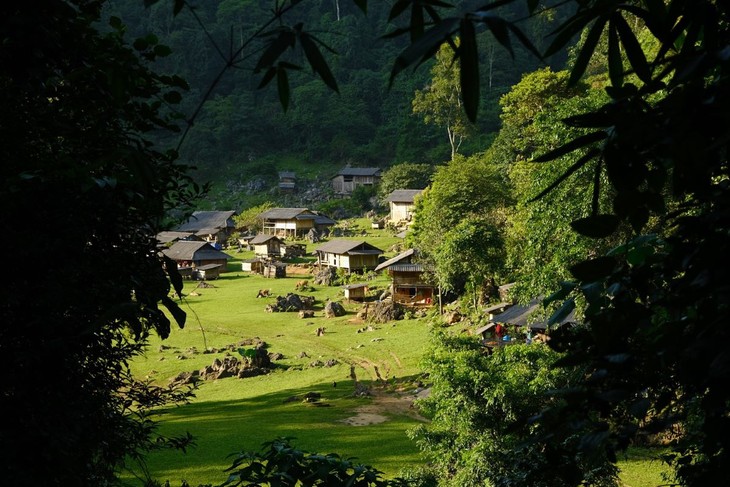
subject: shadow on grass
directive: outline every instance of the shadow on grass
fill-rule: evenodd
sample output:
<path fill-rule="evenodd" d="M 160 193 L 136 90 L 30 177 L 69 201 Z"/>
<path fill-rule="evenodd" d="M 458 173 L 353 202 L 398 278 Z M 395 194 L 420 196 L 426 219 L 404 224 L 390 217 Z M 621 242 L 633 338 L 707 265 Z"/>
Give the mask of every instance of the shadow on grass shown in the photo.
<path fill-rule="evenodd" d="M 334 382 L 321 382 L 307 387 L 295 387 L 256 396 L 217 400 L 196 400 L 185 406 L 165 410 L 161 417 L 161 434 L 178 435 L 188 431 L 195 437 L 196 446 L 184 454 L 173 451 L 160 452 L 149 456 L 148 461 L 153 477 L 160 479 L 185 479 L 192 485 L 223 482 L 227 475 L 222 471 L 230 465 L 229 455 L 243 451 L 258 451 L 264 443 L 279 437 L 296 438 L 293 442 L 298 449 L 311 452 L 330 453 L 335 452 L 346 458 L 353 457 L 362 463 L 371 465 L 393 477 L 405 466 L 420 463 L 417 448 L 405 435 L 405 431 L 419 422 L 406 414 L 396 411 L 382 411 L 388 420 L 382 423 L 363 426 L 349 426 L 342 421 L 355 415 L 358 407 L 372 405 L 374 400 L 369 397 L 357 398 L 352 395 L 355 389 L 353 381 L 348 379 Z M 239 391 L 245 396 L 247 379 L 240 380 L 229 378 L 217 381 L 217 388 L 231 386 L 233 396 Z M 306 402 L 305 395 L 312 392 L 322 394 L 318 402 Z M 417 377 L 403 377 L 398 382 L 414 382 Z M 361 381 L 361 384 L 374 385 L 368 381 Z M 220 472 L 215 478 L 210 478 L 211 474 Z"/>

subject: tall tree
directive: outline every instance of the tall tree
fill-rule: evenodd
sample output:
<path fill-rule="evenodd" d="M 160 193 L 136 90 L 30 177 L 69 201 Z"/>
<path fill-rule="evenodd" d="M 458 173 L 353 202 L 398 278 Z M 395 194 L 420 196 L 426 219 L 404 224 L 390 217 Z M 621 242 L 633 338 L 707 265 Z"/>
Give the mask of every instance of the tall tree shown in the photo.
<path fill-rule="evenodd" d="M 425 89 L 416 91 L 412 104 L 414 113 L 422 115 L 426 123 L 436 125 L 445 129 L 451 149 L 451 160 L 454 160 L 463 141 L 475 131 L 475 127 L 468 119 L 463 109 L 459 65 L 456 61 L 453 49 L 448 45 L 443 45 L 435 57 L 434 64 L 431 70 L 431 82 Z"/>
<path fill-rule="evenodd" d="M 571 278 L 569 268 L 576 262 L 606 251 L 618 243 L 625 234 L 600 242 L 578 234 L 570 228 L 570 221 L 589 215 L 593 195 L 592 184 L 596 176 L 607 184 L 607 176 L 590 168 L 581 168 L 543 198 L 533 201 L 546 187 L 546 182 L 554 181 L 584 154 L 570 154 L 551 164 L 531 162 L 532 157 L 554 149 L 586 131 L 578 128 L 565 127 L 561 120 L 600 106 L 607 98 L 603 91 L 583 85 L 571 87 L 568 83 L 569 73 L 564 71 L 555 73 L 546 68 L 527 75 L 501 99 L 503 126 L 489 151 L 507 171 L 516 203 L 509 211 L 508 224 L 508 266 L 517 285 L 514 291 L 519 299 L 526 301 L 549 294 L 555 289 L 555 283 Z M 605 183 L 599 195 L 599 203 L 603 206 L 610 204 L 611 193 Z"/>
<path fill-rule="evenodd" d="M 435 170 L 434 166 L 427 164 L 420 164 L 404 162 L 396 164 L 392 166 L 383 172 L 378 188 L 378 193 L 381 200 L 385 200 L 394 190 L 401 189 L 424 189 L 430 184 L 431 178 Z"/>
<path fill-rule="evenodd" d="M 492 258 L 502 255 L 502 232 L 504 228 L 503 210 L 509 203 L 509 194 L 504 180 L 499 173 L 499 168 L 483 155 L 466 158 L 459 156 L 445 166 L 438 166 L 431 185 L 416 201 L 413 224 L 408 236 L 409 244 L 421 251 L 423 258 L 429 260 L 433 266 L 440 285 L 445 289 L 460 292 L 468 282 L 480 284 L 483 280 L 498 275 L 504 260 Z M 460 252 L 479 259 L 472 265 L 454 265 Z M 485 227 L 478 230 L 468 228 L 473 224 Z"/>
<path fill-rule="evenodd" d="M 170 322 L 158 305 L 163 302 L 182 327 L 185 315 L 170 298 L 171 289 L 158 254 L 155 236 L 171 206 L 183 209 L 187 198 L 195 195 L 185 174 L 187 168 L 175 162 L 175 152 L 161 152 L 153 147 L 145 134 L 174 128 L 172 114 L 162 108 L 176 103 L 185 84 L 176 77 L 154 74 L 147 64 L 170 51 L 151 36 L 136 41 L 134 50 L 125 43 L 123 25 L 113 17 L 105 27 L 101 22 L 101 1 L 51 1 L 4 4 L 0 18 L 0 134 L 4 176 L 0 185 L 0 204 L 14 236 L 7 244 L 13 287 L 0 304 L 0 363 L 7 372 L 0 397 L 0 407 L 8 417 L 0 430 L 0 449 L 4 452 L 0 474 L 7 485 L 110 485 L 124 461 L 139 459 L 150 449 L 185 445 L 187 439 L 160 438 L 151 420 L 151 408 L 185 399 L 187 394 L 134 381 L 126 363 L 141 351 L 150 332 L 165 337 L 170 333 Z"/>

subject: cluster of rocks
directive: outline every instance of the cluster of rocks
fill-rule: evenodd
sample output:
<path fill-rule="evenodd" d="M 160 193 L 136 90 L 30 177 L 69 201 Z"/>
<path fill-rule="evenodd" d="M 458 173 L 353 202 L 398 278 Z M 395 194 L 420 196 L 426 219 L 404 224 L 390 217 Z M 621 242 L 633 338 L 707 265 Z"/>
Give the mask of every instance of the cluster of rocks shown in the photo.
<path fill-rule="evenodd" d="M 285 297 L 279 296 L 276 297 L 276 302 L 267 305 L 265 309 L 268 312 L 286 312 L 295 311 L 310 310 L 313 308 L 315 301 L 314 297 L 310 296 L 302 296 L 292 293 L 288 293 Z"/>
<path fill-rule="evenodd" d="M 263 346 L 256 346 L 254 355 L 243 360 L 231 355 L 226 355 L 223 359 L 217 358 L 209 365 L 199 370 L 182 372 L 172 379 L 170 382 L 172 386 L 188 384 L 193 384 L 201 380 L 215 380 L 230 377 L 245 378 L 268 374 L 272 367 L 272 358 L 277 359 L 284 358 L 281 353 L 269 354 Z"/>
<path fill-rule="evenodd" d="M 338 360 L 334 359 L 330 359 L 324 362 L 319 360 L 314 361 L 309 364 L 309 367 L 327 367 L 329 368 L 339 364 L 340 363 Z"/>

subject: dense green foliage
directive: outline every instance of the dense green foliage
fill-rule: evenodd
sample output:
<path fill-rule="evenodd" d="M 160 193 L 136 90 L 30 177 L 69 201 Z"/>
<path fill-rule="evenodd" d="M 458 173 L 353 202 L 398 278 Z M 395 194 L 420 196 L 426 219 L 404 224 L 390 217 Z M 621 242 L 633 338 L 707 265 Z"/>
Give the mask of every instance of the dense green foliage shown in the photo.
<path fill-rule="evenodd" d="M 484 280 L 498 276 L 504 259 L 500 255 L 503 251 L 502 228 L 504 224 L 504 210 L 510 203 L 510 197 L 498 167 L 486 156 L 481 154 L 469 158 L 459 157 L 445 165 L 437 167 L 430 186 L 416 201 L 415 217 L 407 239 L 410 245 L 419 249 L 424 260 L 432 264 L 438 284 L 445 290 L 462 291 L 467 282 L 481 284 Z"/>
<path fill-rule="evenodd" d="M 610 457 L 627 448 L 638 433 L 681 431 L 668 456 L 680 484 L 701 486 L 725 483 L 728 454 L 728 389 L 722 385 L 728 381 L 728 273 L 728 204 L 729 78 L 730 11 L 726 2 L 675 0 L 671 2 L 595 0 L 576 3 L 577 11 L 557 29 L 546 55 L 566 46 L 577 33 L 588 30 L 575 57 L 569 81 L 577 84 L 601 44 L 607 52 L 599 52 L 607 67 L 609 100 L 565 121 L 568 126 L 586 131 L 533 160 L 537 162 L 559 161 L 566 154 L 575 154 L 577 159 L 535 198 L 544 198 L 580 170 L 592 171 L 591 197 L 585 208 L 585 217 L 570 216 L 573 231 L 594 239 L 621 238 L 624 226 L 630 226 L 634 237 L 602 256 L 593 254 L 569 267 L 574 281 L 565 283 L 547 302 L 566 300 L 550 319 L 551 325 L 568 315 L 579 297 L 587 302 L 582 325 L 560 327 L 553 331 L 550 346 L 566 354 L 560 365 L 584 370 L 583 379 L 557 392 L 565 401 L 542 414 L 539 419 L 551 442 L 564 442 L 564 455 L 541 467 L 544 478 L 566 471 L 581 472 L 580 460 L 585 453 Z M 395 74 L 436 51 L 444 43 L 460 37 L 457 53 L 462 73 L 461 85 L 466 113 L 473 119 L 480 105 L 476 29 L 483 26 L 491 30 L 505 48 L 511 49 L 512 35 L 523 45 L 533 46 L 511 21 L 484 13 L 500 6 L 495 3 L 451 16 L 425 11 L 434 24 L 426 31 L 420 17 L 407 28 L 418 39 L 400 55 Z M 652 215 L 657 217 L 659 235 L 646 233 Z M 588 480 L 582 472 L 565 484 L 579 485 Z M 572 447 L 563 441 L 578 436 Z M 539 2 L 527 2 L 534 11 Z"/>
<path fill-rule="evenodd" d="M 367 16 L 351 2 L 297 2 L 294 9 L 287 5 L 280 21 L 283 26 L 301 23 L 301 32 L 309 32 L 320 41 L 319 50 L 326 59 L 338 91 L 334 92 L 323 82 L 319 71 L 314 78 L 307 69 L 285 69 L 289 87 L 287 112 L 283 112 L 277 90 L 278 78 L 259 90 L 260 82 L 267 73 L 257 62 L 263 48 L 286 29 L 271 25 L 266 36 L 253 35 L 272 17 L 270 2 L 248 2 L 229 0 L 218 3 L 203 2 L 172 17 L 171 3 L 160 1 L 143 10 L 141 1 L 110 0 L 107 11 L 121 17 L 137 35 L 153 33 L 174 50 L 166 64 L 169 70 L 183 76 L 192 88 L 181 104 L 183 112 L 190 118 L 213 83 L 218 80 L 198 114 L 181 150 L 181 159 L 198 166 L 200 178 L 249 178 L 253 162 L 266 159 L 269 167 L 276 167 L 276 157 L 269 159 L 271 155 L 296 154 L 301 163 L 329 161 L 336 168 L 349 161 L 355 165 L 385 167 L 395 162 L 439 163 L 449 159 L 450 148 L 441 128 L 425 125 L 412 114 L 411 103 L 415 93 L 429 84 L 429 70 L 423 69 L 397 79 L 389 88 L 388 77 L 392 61 L 406 44 L 402 39 L 384 39 L 382 35 L 394 28 L 387 3 L 375 2 L 368 6 Z M 538 60 L 518 48 L 514 60 L 506 51 L 492 50 L 489 55 L 491 85 L 486 91 L 483 101 L 485 115 L 479 122 L 481 136 L 462 146 L 462 154 L 479 150 L 484 135 L 497 130 L 499 123 L 496 102 L 522 74 L 537 68 Z M 281 54 L 280 61 L 302 67 L 308 64 L 307 55 L 298 47 Z M 528 22 L 538 31 L 547 34 L 551 24 L 542 19 Z M 510 7 L 513 17 L 524 15 L 524 8 Z M 238 50 L 242 53 L 231 61 L 230 53 Z M 559 64 L 566 56 L 561 53 L 554 61 Z M 225 70 L 228 61 L 234 69 Z"/>
<path fill-rule="evenodd" d="M 188 398 L 186 393 L 135 381 L 126 365 L 142 349 L 150 332 L 166 338 L 172 325 L 158 305 L 162 301 L 182 327 L 186 317 L 169 296 L 172 290 L 157 254 L 155 235 L 171 206 L 183 211 L 187 197 L 194 196 L 185 175 L 186 167 L 175 162 L 175 152 L 163 153 L 151 148 L 149 132 L 174 128 L 172 117 L 163 107 L 179 100 L 184 81 L 151 73 L 146 65 L 170 51 L 152 38 L 136 42 L 136 50 L 126 44 L 121 24 L 113 19 L 103 35 L 94 29 L 102 3 L 82 0 L 75 2 L 56 1 L 4 4 L 0 16 L 0 130 L 3 142 L 0 146 L 4 174 L 0 188 L 0 203 L 13 238 L 8 240 L 12 292 L 6 294 L 0 307 L 0 364 L 8 373 L 3 380 L 0 408 L 8 416 L 0 432 L 0 449 L 4 452 L 0 476 L 6 485 L 106 485 L 114 482 L 117 469 L 127 460 L 137 460 L 153 449 L 187 445 L 189 438 L 167 439 L 158 435 L 150 418 L 152 408 Z"/>
<path fill-rule="evenodd" d="M 404 162 L 392 166 L 382 173 L 382 177 L 378 189 L 378 195 L 382 203 L 394 190 L 403 189 L 425 189 L 430 183 L 435 169 L 433 165 Z"/>
<path fill-rule="evenodd" d="M 570 278 L 569 268 L 576 262 L 599 254 L 620 243 L 626 232 L 600 242 L 572 231 L 569 222 L 589 215 L 593 196 L 592 184 L 596 175 L 593 168 L 582 167 L 541 199 L 533 200 L 584 155 L 585 151 L 569 154 L 549 164 L 531 162 L 532 158 L 566 143 L 576 136 L 586 134 L 585 130 L 565 126 L 561 120 L 600 106 L 607 98 L 602 89 L 585 86 L 568 87 L 569 72 L 554 73 L 545 69 L 529 74 L 501 99 L 503 126 L 489 152 L 505 167 L 516 204 L 509 211 L 507 231 L 508 266 L 512 280 L 516 282 L 515 296 L 525 301 L 550 293 L 557 283 Z M 603 183 L 598 202 L 603 208 L 610 203 L 610 191 L 605 174 L 600 174 L 599 178 Z"/>
<path fill-rule="evenodd" d="M 577 459 L 579 471 L 565 470 L 557 473 L 549 467 L 572 450 L 569 443 L 577 441 L 577 437 L 560 442 L 545 442 L 536 447 L 532 442 L 534 437 L 541 433 L 539 427 L 528 421 L 553 404 L 563 402 L 546 395 L 550 390 L 568 385 L 576 376 L 574 372 L 552 366 L 560 356 L 543 344 L 497 346 L 492 354 L 488 354 L 477 338 L 442 335 L 434 336 L 433 348 L 427 356 L 426 368 L 433 383 L 432 394 L 419 405 L 431 419 L 431 423 L 414 429 L 411 433 L 425 453 L 439 480 L 439 485 L 447 486 L 508 485 L 553 486 L 557 487 L 570 484 L 583 475 L 590 485 L 616 485 L 616 470 L 605 457 L 584 455 Z M 550 475 L 541 475 L 544 469 L 551 470 Z"/>
<path fill-rule="evenodd" d="M 315 486 L 325 486 L 345 485 L 355 487 L 381 487 L 407 485 L 399 480 L 384 480 L 376 469 L 342 458 L 335 454 L 308 453 L 294 448 L 285 437 L 266 444 L 260 453 L 244 452 L 236 456 L 232 466 L 227 470 L 231 472 L 227 481 L 220 486 L 244 486 L 255 487 L 260 486 L 295 487 L 300 485 Z"/>
<path fill-rule="evenodd" d="M 453 50 L 445 44 L 436 55 L 434 64 L 431 70 L 431 81 L 425 89 L 416 91 L 412 104 L 414 113 L 421 115 L 426 123 L 436 125 L 446 132 L 451 150 L 451 161 L 455 158 L 463 142 L 477 131 L 473 123 L 469 121 L 463 109 L 459 65 L 453 58 Z"/>

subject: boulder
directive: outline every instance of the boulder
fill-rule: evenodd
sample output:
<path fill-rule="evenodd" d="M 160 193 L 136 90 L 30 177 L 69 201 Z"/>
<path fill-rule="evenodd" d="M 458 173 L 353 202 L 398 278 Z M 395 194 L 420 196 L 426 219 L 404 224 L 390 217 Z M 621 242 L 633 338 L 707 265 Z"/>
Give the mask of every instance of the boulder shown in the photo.
<path fill-rule="evenodd" d="M 314 274 L 313 281 L 315 285 L 329 286 L 336 285 L 337 281 L 337 275 L 335 267 L 326 267 L 319 271 Z"/>
<path fill-rule="evenodd" d="M 383 323 L 394 320 L 399 320 L 403 318 L 405 313 L 403 307 L 391 301 L 377 301 L 369 313 L 369 321 L 377 323 Z"/>
<path fill-rule="evenodd" d="M 444 322 L 449 325 L 451 325 L 460 322 L 462 319 L 462 315 L 457 311 L 452 311 L 445 313 L 443 316 Z"/>
<path fill-rule="evenodd" d="M 343 316 L 347 313 L 341 303 L 331 301 L 326 304 L 324 309 L 325 317 L 330 318 Z"/>

